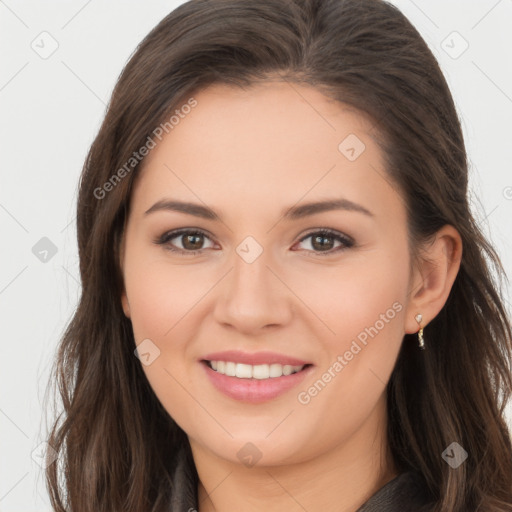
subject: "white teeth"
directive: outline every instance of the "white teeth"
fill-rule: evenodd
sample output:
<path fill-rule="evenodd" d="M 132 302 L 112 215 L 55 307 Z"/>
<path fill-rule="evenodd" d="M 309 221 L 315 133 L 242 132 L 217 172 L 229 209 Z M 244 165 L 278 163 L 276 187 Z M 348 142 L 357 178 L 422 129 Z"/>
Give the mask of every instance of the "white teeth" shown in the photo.
<path fill-rule="evenodd" d="M 304 365 L 294 366 L 290 365 L 272 364 L 251 365 L 227 361 L 209 361 L 210 364 L 213 370 L 225 375 L 244 379 L 252 378 L 261 380 L 265 379 L 291 375 L 300 371 L 304 368 Z"/>
<path fill-rule="evenodd" d="M 290 375 L 293 371 L 293 367 L 289 365 L 285 365 L 284 367 L 283 365 L 283 373 L 285 376 Z"/>
<path fill-rule="evenodd" d="M 270 375 L 269 365 L 265 364 L 261 365 L 256 365 L 252 367 L 252 374 L 253 378 L 260 379 L 267 379 L 271 376 Z"/>
<path fill-rule="evenodd" d="M 236 377 L 241 378 L 252 378 L 252 366 L 250 365 L 238 363 L 237 365 L 236 363 Z"/>
<path fill-rule="evenodd" d="M 236 364 L 233 362 L 226 362 L 225 365 L 225 374 L 228 376 L 235 376 L 236 374 Z"/>
<path fill-rule="evenodd" d="M 282 365 L 278 364 L 271 364 L 269 367 L 269 376 L 273 378 L 274 377 L 279 377 L 281 376 L 283 372 L 282 373 L 283 368 Z"/>

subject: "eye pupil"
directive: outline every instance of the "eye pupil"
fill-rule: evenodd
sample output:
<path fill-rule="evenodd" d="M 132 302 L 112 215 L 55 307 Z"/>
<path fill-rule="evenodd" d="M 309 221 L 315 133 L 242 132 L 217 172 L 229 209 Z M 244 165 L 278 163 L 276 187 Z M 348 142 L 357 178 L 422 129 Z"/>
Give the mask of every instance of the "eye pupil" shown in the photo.
<path fill-rule="evenodd" d="M 183 247 L 187 249 L 194 250 L 200 249 L 203 241 L 202 242 L 203 235 L 194 234 L 190 234 L 188 235 L 184 235 L 183 238 Z"/>
<path fill-rule="evenodd" d="M 324 235 L 316 235 L 318 236 L 314 236 L 312 240 L 312 244 L 314 248 L 323 250 L 327 250 L 331 249 L 333 245 L 332 236 Z M 330 238 L 330 242 L 324 243 L 318 241 L 322 240 L 326 241 L 325 240 Z"/>

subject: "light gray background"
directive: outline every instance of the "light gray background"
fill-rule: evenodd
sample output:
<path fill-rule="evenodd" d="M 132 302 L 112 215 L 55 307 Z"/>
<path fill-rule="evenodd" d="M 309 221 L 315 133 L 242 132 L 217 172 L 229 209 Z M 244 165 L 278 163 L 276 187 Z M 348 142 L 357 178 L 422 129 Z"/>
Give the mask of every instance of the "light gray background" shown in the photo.
<path fill-rule="evenodd" d="M 1 466 L 0 471 L 0 512 L 50 511 L 42 470 L 37 463 L 38 447 L 45 438 L 42 404 L 50 365 L 59 338 L 76 305 L 79 292 L 75 221 L 77 183 L 84 157 L 100 125 L 110 93 L 122 68 L 137 44 L 157 22 L 182 1 L 34 1 L 0 0 L 0 36 L 2 51 L 0 58 L 1 154 L 0 222 L 2 238 L 0 274 L 0 298 L 3 338 L 1 342 L 0 397 Z M 440 62 L 450 85 L 461 117 L 471 163 L 471 187 L 475 213 L 487 235 L 494 243 L 509 273 L 512 266 L 511 240 L 512 196 L 511 152 L 512 76 L 510 53 L 512 46 L 512 0 L 394 0 L 422 34 Z M 43 263 L 31 250 L 42 237 L 49 237 L 58 252 Z M 53 44 L 59 47 L 48 57 Z M 509 420 L 512 428 L 512 411 L 509 407 Z M 508 289 L 507 300 L 510 309 L 510 293 Z"/>

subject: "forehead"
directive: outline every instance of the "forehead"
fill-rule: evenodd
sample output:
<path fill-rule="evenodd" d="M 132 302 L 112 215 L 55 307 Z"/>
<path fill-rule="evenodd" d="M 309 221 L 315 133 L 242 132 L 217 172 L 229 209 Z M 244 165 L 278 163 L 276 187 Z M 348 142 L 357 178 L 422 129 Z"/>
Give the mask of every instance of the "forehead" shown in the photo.
<path fill-rule="evenodd" d="M 213 155 L 221 153 L 229 146 L 229 157 L 257 155 L 260 159 L 270 155 L 274 158 L 280 154 L 289 159 L 295 154 L 303 156 L 308 152 L 313 159 L 318 159 L 320 153 L 337 158 L 339 154 L 339 142 L 350 133 L 357 134 L 363 139 L 372 137 L 372 123 L 364 116 L 347 105 L 332 100 L 313 87 L 282 81 L 269 81 L 254 84 L 246 89 L 222 84 L 215 84 L 193 95 L 198 105 L 181 120 L 179 125 L 172 129 L 175 144 L 189 143 L 191 147 L 200 146 L 203 153 L 208 152 Z"/>
<path fill-rule="evenodd" d="M 338 193 L 356 200 L 366 194 L 366 202 L 374 202 L 382 192 L 389 194 L 394 192 L 386 181 L 382 153 L 374 138 L 373 127 L 370 120 L 348 106 L 330 99 L 312 87 L 278 81 L 260 83 L 244 89 L 221 84 L 215 84 L 194 94 L 196 105 L 193 109 L 185 109 L 172 129 L 159 141 L 146 158 L 134 192 L 134 199 L 149 207 L 149 201 L 160 199 L 165 193 L 184 199 L 204 199 L 213 204 L 226 202 L 246 208 L 248 204 L 272 207 L 276 203 L 294 204 L 307 194 L 307 199 L 328 198 Z"/>

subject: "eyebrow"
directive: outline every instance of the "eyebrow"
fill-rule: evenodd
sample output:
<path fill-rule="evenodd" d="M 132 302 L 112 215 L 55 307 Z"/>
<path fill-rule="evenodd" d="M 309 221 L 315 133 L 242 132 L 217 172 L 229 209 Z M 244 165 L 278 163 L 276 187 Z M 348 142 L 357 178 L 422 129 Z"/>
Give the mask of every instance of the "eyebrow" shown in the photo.
<path fill-rule="evenodd" d="M 333 210 L 342 210 L 358 212 L 370 217 L 374 217 L 374 214 L 366 208 L 345 198 L 340 198 L 302 204 L 298 206 L 293 206 L 284 211 L 282 217 L 286 220 L 297 220 L 312 215 Z M 174 211 L 183 213 L 210 220 L 221 220 L 220 216 L 213 210 L 205 206 L 195 203 L 166 199 L 160 199 L 143 214 L 146 215 L 158 211 Z"/>

